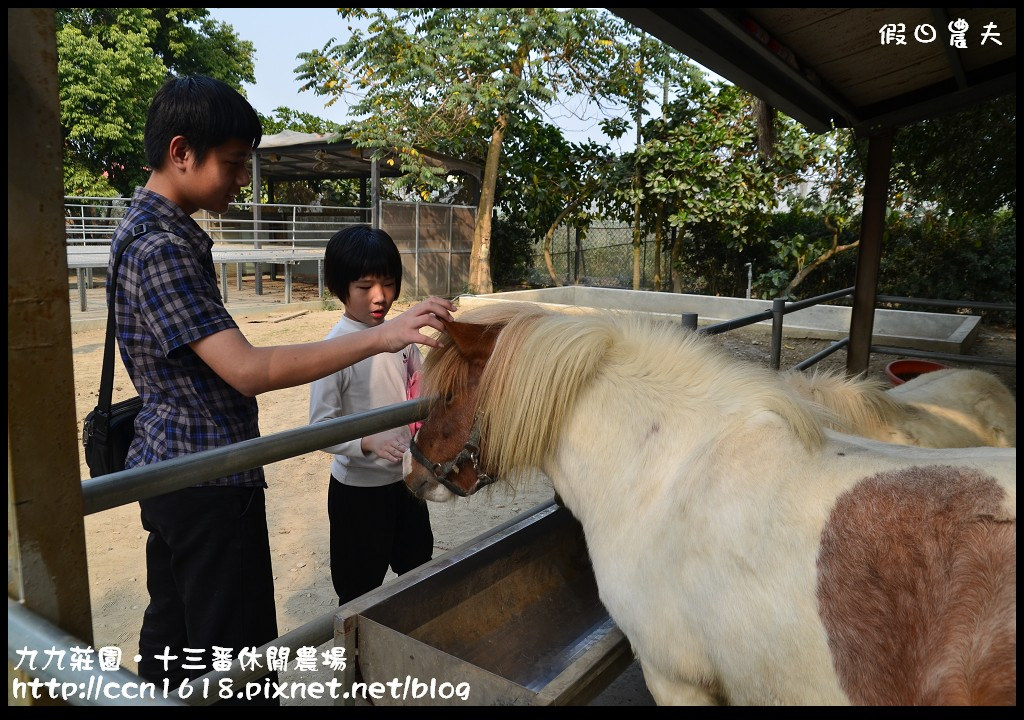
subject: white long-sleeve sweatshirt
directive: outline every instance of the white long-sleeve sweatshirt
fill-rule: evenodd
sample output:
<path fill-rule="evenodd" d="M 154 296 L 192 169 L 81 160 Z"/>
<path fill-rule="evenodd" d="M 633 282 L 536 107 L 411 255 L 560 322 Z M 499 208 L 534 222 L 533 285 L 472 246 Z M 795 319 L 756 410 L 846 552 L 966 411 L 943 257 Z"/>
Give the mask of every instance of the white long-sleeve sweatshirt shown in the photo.
<path fill-rule="evenodd" d="M 413 376 L 421 369 L 422 358 L 418 348 L 413 344 L 398 352 L 377 354 L 324 378 L 313 382 L 310 387 L 310 424 L 389 405 L 409 399 L 408 392 Z M 334 455 L 330 473 L 338 480 L 349 485 L 364 487 L 376 487 L 402 480 L 402 462 L 391 463 L 361 451 L 361 438 L 323 449 Z M 343 316 L 327 335 L 328 339 L 365 329 L 369 326 Z M 403 426 L 406 444 L 412 439 L 408 426 Z"/>

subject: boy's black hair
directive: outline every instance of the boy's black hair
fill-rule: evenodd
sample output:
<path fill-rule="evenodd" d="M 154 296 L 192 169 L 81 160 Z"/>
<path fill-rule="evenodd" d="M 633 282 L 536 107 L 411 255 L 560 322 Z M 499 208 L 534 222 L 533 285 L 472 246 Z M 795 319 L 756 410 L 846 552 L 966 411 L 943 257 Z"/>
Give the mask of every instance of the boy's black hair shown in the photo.
<path fill-rule="evenodd" d="M 350 283 L 366 276 L 395 279 L 395 298 L 400 295 L 403 270 L 400 254 L 393 240 L 387 232 L 364 225 L 346 227 L 333 235 L 326 248 L 324 265 L 325 281 L 328 289 L 343 302 L 347 301 Z"/>
<path fill-rule="evenodd" d="M 234 138 L 251 143 L 253 148 L 257 147 L 262 137 L 262 126 L 258 115 L 251 105 L 238 91 L 221 81 L 199 75 L 169 78 L 155 95 L 149 107 L 144 137 L 146 156 L 151 169 L 156 170 L 162 166 L 167 155 L 170 141 L 177 135 L 184 136 L 195 154 L 196 163 L 201 164 L 209 150 Z"/>

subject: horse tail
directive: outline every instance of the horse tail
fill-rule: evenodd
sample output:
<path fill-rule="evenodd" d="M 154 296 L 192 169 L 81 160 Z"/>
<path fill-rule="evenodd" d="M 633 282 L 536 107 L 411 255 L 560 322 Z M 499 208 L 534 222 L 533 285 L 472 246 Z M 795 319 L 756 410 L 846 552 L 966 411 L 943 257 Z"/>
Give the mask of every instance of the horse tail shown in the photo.
<path fill-rule="evenodd" d="M 610 320 L 582 323 L 573 315 L 554 314 L 522 317 L 511 320 L 498 337 L 492 354 L 481 376 L 479 396 L 482 400 L 479 409 L 482 435 L 488 438 L 483 463 L 499 474 L 513 475 L 517 469 L 540 465 L 574 406 L 576 398 L 595 373 L 615 337 L 615 326 Z"/>

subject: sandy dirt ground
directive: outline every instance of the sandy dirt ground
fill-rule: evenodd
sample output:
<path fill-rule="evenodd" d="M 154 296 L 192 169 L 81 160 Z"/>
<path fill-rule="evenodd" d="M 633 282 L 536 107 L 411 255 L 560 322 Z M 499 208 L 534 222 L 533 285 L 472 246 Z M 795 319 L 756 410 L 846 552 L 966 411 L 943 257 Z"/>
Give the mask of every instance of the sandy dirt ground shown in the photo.
<path fill-rule="evenodd" d="M 329 569 L 327 502 L 330 456 L 320 451 L 267 466 L 267 512 L 273 561 L 279 632 L 284 633 L 337 608 Z M 85 520 L 95 647 L 115 645 L 122 649 L 125 666 L 133 670 L 142 615 L 148 601 L 145 583 L 145 533 L 141 526 L 137 503 L 89 516 Z M 516 496 L 502 490 L 429 508 L 435 539 L 434 557 L 551 498 L 552 492 L 548 483 L 542 482 Z M 261 346 L 321 340 L 339 317 L 339 309 L 324 309 L 319 305 L 303 310 L 278 305 L 262 312 L 237 317 L 242 332 L 253 344 Z M 72 308 L 73 350 L 78 428 L 96 402 L 104 338 L 103 328 L 75 329 L 76 309 Z M 259 397 L 260 427 L 263 435 L 307 425 L 308 390 L 305 386 L 268 393 Z M 720 341 L 736 356 L 767 364 L 769 336 L 761 330 L 745 329 L 722 336 Z M 635 663 L 595 704 L 652 704 Z M 1015 331 L 983 329 L 976 354 L 1015 356 Z M 789 367 L 827 345 L 826 341 L 785 338 L 782 367 Z M 118 360 L 114 401 L 135 393 Z M 1015 390 L 1015 370 L 993 368 Z M 880 376 L 883 366 L 892 358 L 874 357 L 871 372 Z M 838 366 L 845 362 L 845 352 L 839 351 L 828 364 Z M 299 301 L 315 299 L 315 289 L 297 295 Z M 83 454 L 81 468 L 83 478 L 89 477 Z M 396 304 L 397 311 L 409 304 Z"/>

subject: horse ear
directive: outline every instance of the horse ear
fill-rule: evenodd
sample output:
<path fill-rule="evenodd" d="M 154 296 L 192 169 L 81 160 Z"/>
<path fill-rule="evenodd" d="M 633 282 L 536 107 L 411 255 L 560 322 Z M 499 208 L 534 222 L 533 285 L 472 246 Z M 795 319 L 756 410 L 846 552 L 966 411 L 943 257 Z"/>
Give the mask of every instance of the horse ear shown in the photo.
<path fill-rule="evenodd" d="M 459 322 L 455 321 L 443 321 L 447 332 L 463 356 L 470 360 L 481 359 L 486 360 L 490 355 L 493 349 L 495 340 L 501 329 L 501 326 Z"/>

